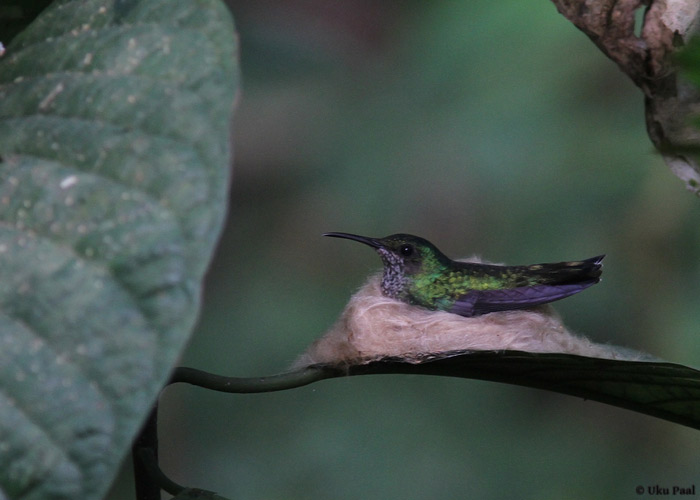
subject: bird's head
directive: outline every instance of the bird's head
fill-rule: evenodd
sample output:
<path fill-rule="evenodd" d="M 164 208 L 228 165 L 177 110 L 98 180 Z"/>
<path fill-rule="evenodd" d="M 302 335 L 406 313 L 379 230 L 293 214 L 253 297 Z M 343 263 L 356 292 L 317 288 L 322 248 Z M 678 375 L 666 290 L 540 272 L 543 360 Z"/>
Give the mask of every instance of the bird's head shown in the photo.
<path fill-rule="evenodd" d="M 345 233 L 332 232 L 323 234 L 326 236 L 349 239 L 363 243 L 375 249 L 382 259 L 384 266 L 384 274 L 382 282 L 382 288 L 385 294 L 395 298 L 399 296 L 405 288 L 407 280 L 423 275 L 438 273 L 448 265 L 450 261 L 440 250 L 427 240 L 419 237 L 407 234 L 396 234 L 381 238 L 374 238 Z"/>

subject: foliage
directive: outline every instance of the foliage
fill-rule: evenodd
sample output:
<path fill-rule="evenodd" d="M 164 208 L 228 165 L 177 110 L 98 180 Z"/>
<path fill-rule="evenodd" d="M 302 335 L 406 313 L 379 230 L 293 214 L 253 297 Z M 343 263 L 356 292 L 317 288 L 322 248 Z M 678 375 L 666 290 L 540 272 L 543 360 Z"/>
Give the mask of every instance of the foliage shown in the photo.
<path fill-rule="evenodd" d="M 217 0 L 169 1 L 64 0 L 55 2 L 10 42 L 0 62 L 0 243 L 0 323 L 2 330 L 0 401 L 0 485 L 6 498 L 99 498 L 104 494 L 142 421 L 188 337 L 198 311 L 201 280 L 220 229 L 225 210 L 229 161 L 229 122 L 235 90 L 235 42 L 229 16 Z"/>

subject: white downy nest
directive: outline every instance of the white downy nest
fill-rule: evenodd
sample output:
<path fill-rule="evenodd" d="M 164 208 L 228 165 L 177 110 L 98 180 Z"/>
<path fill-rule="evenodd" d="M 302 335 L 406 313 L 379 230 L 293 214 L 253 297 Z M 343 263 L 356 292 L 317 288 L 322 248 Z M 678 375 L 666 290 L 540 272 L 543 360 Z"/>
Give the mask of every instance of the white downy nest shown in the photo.
<path fill-rule="evenodd" d="M 412 306 L 383 295 L 380 288 L 381 274 L 372 276 L 352 297 L 334 326 L 323 336 L 314 342 L 294 363 L 295 368 L 321 363 L 336 364 L 360 364 L 386 357 L 398 357 L 407 362 L 418 363 L 444 352 L 466 350 L 511 350 L 541 353 L 563 353 L 583 356 L 632 361 L 652 361 L 656 359 L 649 355 L 626 348 L 594 343 L 569 331 L 553 308 L 548 305 L 528 309 L 498 312 L 472 317 L 463 317 L 455 314 Z"/>

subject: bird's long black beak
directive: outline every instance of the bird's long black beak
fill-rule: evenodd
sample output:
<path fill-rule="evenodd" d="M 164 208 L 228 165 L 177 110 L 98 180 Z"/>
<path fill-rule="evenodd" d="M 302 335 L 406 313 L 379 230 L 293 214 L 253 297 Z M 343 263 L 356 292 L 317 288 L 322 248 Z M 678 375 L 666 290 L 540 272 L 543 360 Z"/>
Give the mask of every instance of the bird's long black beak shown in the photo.
<path fill-rule="evenodd" d="M 379 248 L 383 246 L 377 239 L 353 234 L 336 232 L 331 232 L 327 233 L 324 233 L 323 236 L 333 237 L 340 238 L 348 239 L 360 242 L 370 246 L 374 248 Z"/>

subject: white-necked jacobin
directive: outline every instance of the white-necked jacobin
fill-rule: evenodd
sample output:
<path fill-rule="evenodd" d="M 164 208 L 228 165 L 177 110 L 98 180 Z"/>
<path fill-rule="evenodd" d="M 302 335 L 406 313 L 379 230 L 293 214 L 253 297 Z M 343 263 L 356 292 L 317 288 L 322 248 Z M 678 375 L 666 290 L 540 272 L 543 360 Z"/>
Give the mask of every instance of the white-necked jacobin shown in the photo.
<path fill-rule="evenodd" d="M 422 238 L 407 234 L 396 234 L 382 238 L 373 238 L 345 233 L 330 232 L 323 235 L 354 240 L 368 245 L 376 250 L 382 259 L 384 267 L 381 288 L 384 295 L 411 304 L 434 310 L 440 310 L 468 317 L 494 312 L 526 308 L 558 300 L 580 292 L 600 281 L 602 255 L 581 261 L 539 264 L 526 266 L 509 266 L 453 261 L 430 242 Z"/>

